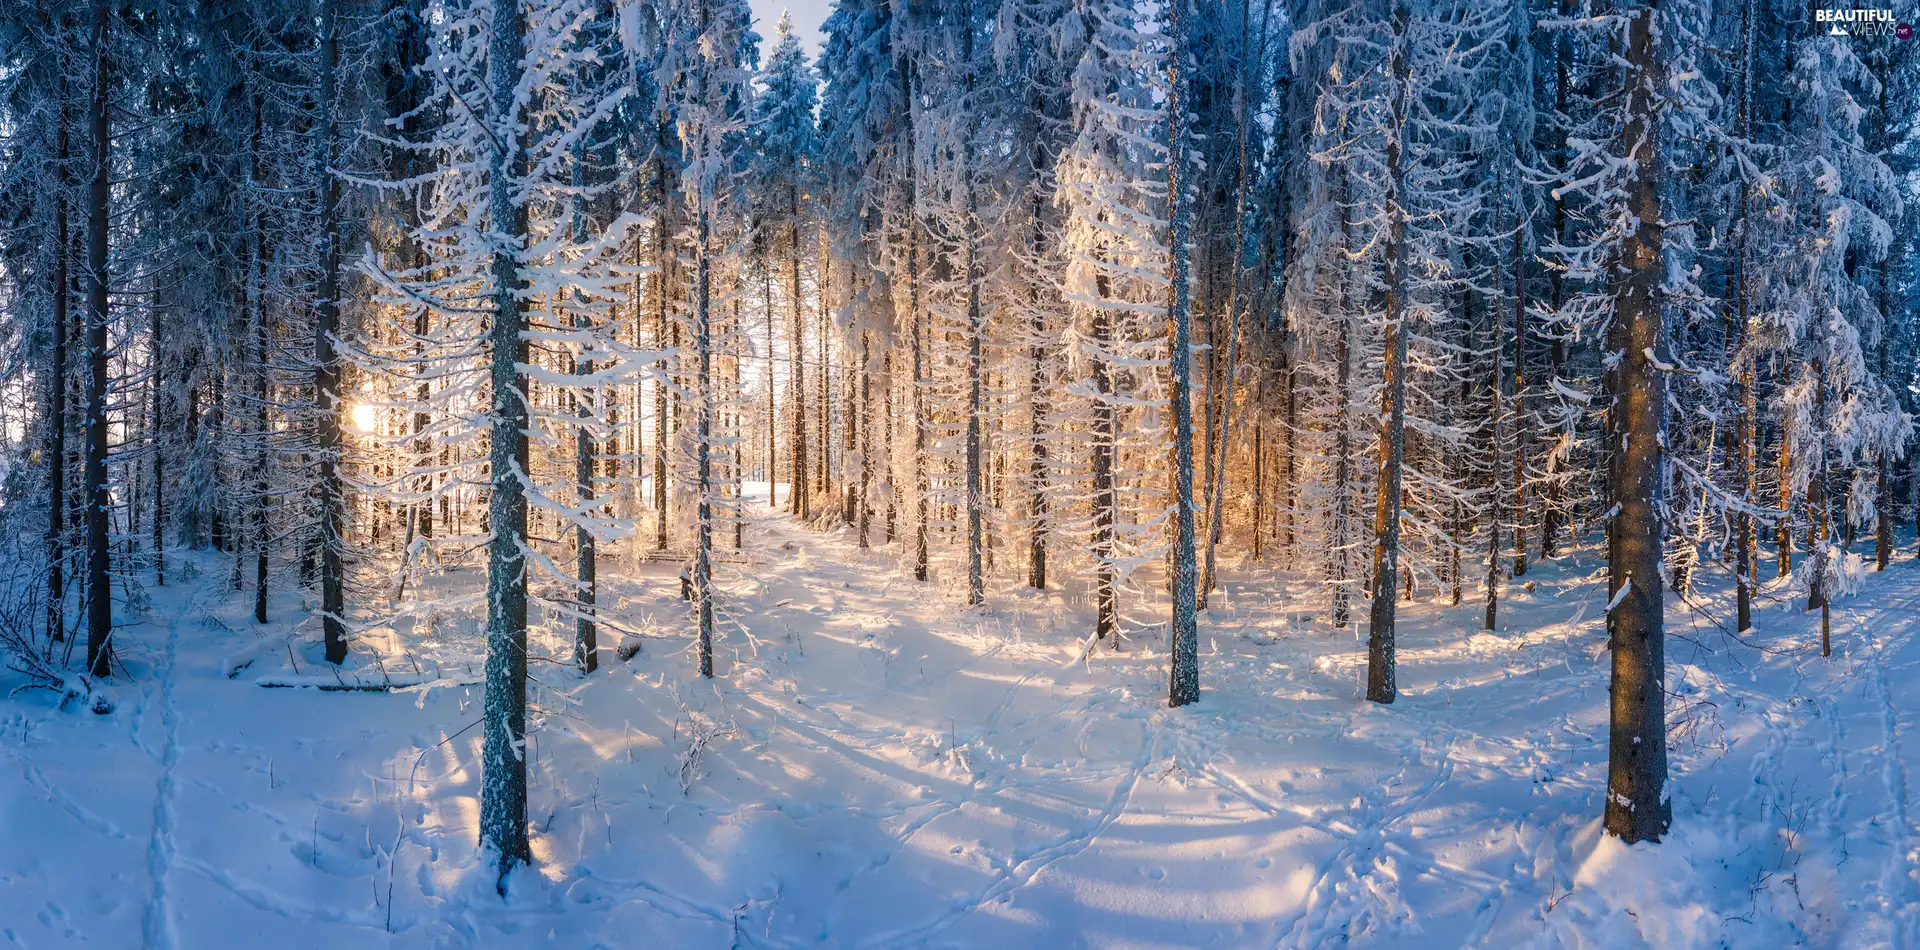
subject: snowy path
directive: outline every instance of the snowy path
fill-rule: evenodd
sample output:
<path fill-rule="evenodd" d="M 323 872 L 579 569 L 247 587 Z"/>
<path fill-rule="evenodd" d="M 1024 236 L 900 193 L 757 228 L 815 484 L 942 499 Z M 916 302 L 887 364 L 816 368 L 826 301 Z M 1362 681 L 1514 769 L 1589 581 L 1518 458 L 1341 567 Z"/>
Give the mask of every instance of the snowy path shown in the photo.
<path fill-rule="evenodd" d="M 151 950 L 170 950 L 177 944 L 167 892 L 168 877 L 173 867 L 175 848 L 173 836 L 175 820 L 176 774 L 181 756 L 179 740 L 179 714 L 175 697 L 176 665 L 182 625 L 193 615 L 207 591 L 203 583 L 194 593 L 187 607 L 174 617 L 168 625 L 161 654 L 153 673 L 155 688 L 148 693 L 148 700 L 158 691 L 159 714 L 164 735 L 161 748 L 156 756 L 161 767 L 155 794 L 153 824 L 150 837 L 148 870 L 151 883 L 151 897 L 145 913 L 143 946 Z"/>
<path fill-rule="evenodd" d="M 625 625 L 654 631 L 641 654 L 582 683 L 568 668 L 536 664 L 532 694 L 540 719 L 529 750 L 536 863 L 503 904 L 476 863 L 478 686 L 440 686 L 381 695 L 259 688 L 254 677 L 312 671 L 281 625 L 258 633 L 215 559 L 198 562 L 207 579 L 156 591 L 150 616 L 122 630 L 132 698 L 110 717 L 56 711 L 30 693 L 0 703 L 0 816 L 15 846 L 0 850 L 0 947 L 195 947 L 1652 947 L 1779 946 L 1920 948 L 1920 834 L 1909 799 L 1920 699 L 1901 685 L 1920 677 L 1920 574 L 1910 557 L 1835 613 L 1836 656 L 1816 655 L 1813 617 L 1769 608 L 1752 639 L 1775 653 L 1734 644 L 1682 606 L 1671 615 L 1677 834 L 1657 851 L 1602 843 L 1595 824 L 1604 766 L 1606 655 L 1587 563 L 1538 568 L 1510 597 L 1500 633 L 1479 632 L 1477 606 L 1408 605 L 1398 704 L 1378 708 L 1360 699 L 1363 650 L 1350 633 L 1314 627 L 1315 595 L 1284 575 L 1237 569 L 1202 627 L 1204 700 L 1178 712 L 1164 708 L 1164 655 L 1153 630 L 1138 630 L 1126 650 L 1080 657 L 1087 605 L 1071 594 L 996 590 L 988 610 L 965 611 L 947 586 L 906 581 L 891 556 L 774 517 L 754 525 L 745 562 L 723 568 L 718 679 L 699 681 L 671 564 L 606 581 L 603 600 Z M 471 648 L 452 620 L 434 635 L 443 656 Z M 223 660 L 249 648 L 260 666 L 229 680 Z M 275 618 L 300 616 L 297 598 L 279 597 Z M 1725 591 L 1699 595 L 1717 612 Z"/>

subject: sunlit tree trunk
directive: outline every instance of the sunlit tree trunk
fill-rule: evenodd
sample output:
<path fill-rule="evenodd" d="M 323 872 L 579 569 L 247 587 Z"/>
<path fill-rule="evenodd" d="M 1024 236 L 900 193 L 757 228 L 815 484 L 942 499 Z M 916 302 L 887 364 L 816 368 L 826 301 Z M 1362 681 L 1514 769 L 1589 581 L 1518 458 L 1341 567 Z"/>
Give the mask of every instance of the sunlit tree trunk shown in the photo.
<path fill-rule="evenodd" d="M 1409 57 L 1411 13 L 1404 2 L 1394 5 L 1394 41 L 1389 68 L 1393 84 L 1392 116 L 1386 144 L 1387 192 L 1385 198 L 1387 229 L 1385 249 L 1386 324 L 1379 440 L 1379 470 L 1376 484 L 1375 540 L 1369 625 L 1367 699 L 1379 703 L 1392 703 L 1396 697 L 1395 666 L 1395 628 L 1400 549 L 1403 462 L 1405 449 L 1405 398 L 1408 344 L 1406 287 L 1405 132 L 1412 93 Z"/>
<path fill-rule="evenodd" d="M 1608 784 L 1604 820 L 1605 830 L 1629 843 L 1660 840 L 1672 819 L 1665 787 L 1667 775 L 1664 662 L 1663 543 L 1663 420 L 1666 407 L 1666 378 L 1658 363 L 1667 357 L 1660 289 L 1664 276 L 1661 169 L 1655 97 L 1664 84 L 1664 69 L 1654 37 L 1655 0 L 1633 11 L 1628 30 L 1627 126 L 1622 141 L 1635 151 L 1626 190 L 1627 211 L 1640 223 L 1622 239 L 1607 346 L 1619 358 L 1606 377 L 1613 408 L 1608 414 L 1611 448 L 1607 486 L 1614 511 L 1608 526 L 1609 593 L 1612 604 L 1608 617 L 1612 662 Z"/>

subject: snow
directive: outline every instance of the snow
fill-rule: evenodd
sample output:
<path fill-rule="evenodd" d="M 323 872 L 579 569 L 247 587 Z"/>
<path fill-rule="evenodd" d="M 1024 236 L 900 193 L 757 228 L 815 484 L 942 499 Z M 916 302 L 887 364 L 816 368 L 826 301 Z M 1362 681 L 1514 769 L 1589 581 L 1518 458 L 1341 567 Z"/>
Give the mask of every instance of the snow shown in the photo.
<path fill-rule="evenodd" d="M 1165 645 L 1151 629 L 1080 659 L 1090 615 L 1081 593 L 990 590 L 986 609 L 962 609 L 963 567 L 916 585 L 889 556 L 769 515 L 750 525 L 746 563 L 721 565 L 717 680 L 694 677 L 693 630 L 671 563 L 604 581 L 601 601 L 660 638 L 582 682 L 568 667 L 535 664 L 530 764 L 535 866 L 517 874 L 503 902 L 477 849 L 480 688 L 447 656 L 400 668 L 357 641 L 347 683 L 391 677 L 384 690 L 263 689 L 334 681 L 309 665 L 313 625 L 254 627 L 248 595 L 227 592 L 222 561 L 201 557 L 183 585 L 153 590 L 150 612 L 121 630 L 117 710 L 99 717 L 28 690 L 0 703 L 0 939 L 19 947 L 1329 947 L 1673 948 L 1914 946 L 1920 860 L 1908 801 L 1915 699 L 1920 569 L 1909 550 L 1834 611 L 1836 655 L 1817 656 L 1816 618 L 1774 602 L 1742 646 L 1706 617 L 1731 613 L 1721 585 L 1669 603 L 1675 830 L 1665 843 L 1624 846 L 1598 829 L 1605 763 L 1607 662 L 1590 551 L 1538 567 L 1509 592 L 1500 633 L 1479 631 L 1480 605 L 1402 604 L 1397 703 L 1363 701 L 1364 644 L 1323 626 L 1313 584 L 1259 567 L 1222 568 L 1226 588 L 1200 622 L 1202 700 L 1167 709 Z M 297 597 L 280 595 L 271 616 L 299 617 Z"/>

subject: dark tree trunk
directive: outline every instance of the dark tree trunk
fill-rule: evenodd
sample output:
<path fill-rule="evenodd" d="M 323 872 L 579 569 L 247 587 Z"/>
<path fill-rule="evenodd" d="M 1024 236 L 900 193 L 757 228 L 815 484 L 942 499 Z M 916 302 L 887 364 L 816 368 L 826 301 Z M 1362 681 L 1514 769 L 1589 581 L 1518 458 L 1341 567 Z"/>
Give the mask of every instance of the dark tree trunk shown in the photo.
<path fill-rule="evenodd" d="M 805 366 L 804 321 L 799 244 L 798 200 L 796 195 L 792 200 L 789 236 L 790 300 L 792 311 L 790 363 L 792 383 L 790 400 L 793 406 L 790 508 L 803 522 L 811 517 L 810 499 L 812 494 L 810 481 L 807 427 L 808 404 Z"/>
<path fill-rule="evenodd" d="M 59 65 L 56 141 L 56 190 L 54 212 L 54 262 L 50 292 L 52 308 L 50 363 L 46 370 L 48 393 L 46 427 L 46 455 L 49 507 L 46 541 L 48 564 L 46 618 L 48 640 L 57 642 L 65 640 L 65 567 L 67 448 L 68 327 L 71 292 L 69 214 L 69 165 L 71 149 L 67 103 L 70 95 L 66 57 L 62 56 Z"/>
<path fill-rule="evenodd" d="M 697 599 L 700 675 L 707 678 L 714 677 L 713 635 L 712 532 L 712 460 L 711 443 L 715 411 L 711 317 L 708 197 L 703 194 L 697 196 L 695 248 L 696 277 L 695 298 L 695 345 L 697 353 L 700 400 L 697 417 L 697 493 L 696 543 L 693 581 Z M 706 33 L 707 6 L 701 3 L 701 33 Z"/>
<path fill-rule="evenodd" d="M 859 388 L 856 404 L 850 407 L 850 412 L 857 412 L 860 420 L 860 469 L 858 487 L 854 495 L 858 513 L 858 543 L 863 551 L 870 545 L 872 473 L 874 453 L 872 423 L 874 408 L 872 404 L 872 380 L 870 334 L 864 329 L 859 331 L 860 345 L 860 356 L 857 380 Z"/>
<path fill-rule="evenodd" d="M 1093 542 L 1095 561 L 1096 641 L 1109 640 L 1115 650 L 1120 646 L 1113 562 L 1118 501 L 1115 480 L 1117 419 L 1113 402 L 1114 384 L 1107 357 L 1113 342 L 1111 313 L 1097 304 L 1090 329 L 1094 352 L 1090 368 L 1095 393 L 1092 424 Z M 1104 272 L 1096 276 L 1097 296 L 1102 303 L 1110 297 L 1109 278 Z"/>
<path fill-rule="evenodd" d="M 968 606 L 979 605 L 984 599 L 984 576 L 982 560 L 982 471 L 983 355 L 984 319 L 980 299 L 981 274 L 978 263 L 978 224 L 976 202 L 972 180 L 973 120 L 969 112 L 969 127 L 962 150 L 961 176 L 966 211 L 965 276 L 967 287 L 967 334 L 969 377 L 969 395 L 965 450 L 965 466 L 968 545 Z M 972 72 L 973 30 L 971 26 L 971 3 L 967 3 L 968 25 L 963 28 L 962 61 L 966 75 L 962 96 L 970 102 L 974 83 Z"/>
<path fill-rule="evenodd" d="M 1391 127 L 1387 140 L 1387 242 L 1385 247 L 1386 287 L 1385 339 L 1378 476 L 1376 482 L 1375 540 L 1369 629 L 1367 699 L 1379 703 L 1392 703 L 1396 697 L 1395 654 L 1396 587 L 1399 571 L 1402 474 L 1405 445 L 1405 382 L 1408 345 L 1405 260 L 1404 153 L 1405 129 L 1412 92 L 1409 57 L 1411 12 L 1403 1 L 1394 8 L 1394 44 L 1389 62 L 1394 85 Z"/>
<path fill-rule="evenodd" d="M 319 466 L 318 495 L 320 530 L 320 579 L 322 591 L 322 621 L 327 661 L 336 664 L 344 662 L 347 652 L 344 612 L 344 548 L 345 510 L 338 467 L 342 448 L 340 412 L 340 367 L 334 351 L 334 339 L 339 331 L 341 246 L 337 179 L 331 174 L 338 59 L 335 0 L 323 0 L 321 7 L 321 63 L 320 116 L 316 125 L 320 205 L 321 269 L 314 349 L 314 373 L 317 453 Z"/>
<path fill-rule="evenodd" d="M 527 819 L 526 747 L 527 595 L 523 547 L 526 538 L 528 506 L 523 482 L 514 472 L 525 471 L 528 462 L 526 381 L 515 365 L 527 360 L 523 304 L 516 294 L 522 285 L 516 253 L 526 240 L 526 208 L 515 200 L 514 186 L 525 177 L 526 151 L 519 133 L 495 145 L 490 160 L 489 208 L 495 247 L 490 266 L 495 289 L 489 338 L 492 399 L 489 459 L 491 474 L 489 522 L 495 542 L 490 545 L 480 841 L 498 863 L 498 888 L 504 895 L 508 873 L 531 858 Z M 489 77 L 495 108 L 512 108 L 522 54 L 522 24 L 516 0 L 493 0 Z M 489 115 L 493 128 L 501 127 L 503 116 Z"/>
<path fill-rule="evenodd" d="M 110 572 L 107 402 L 109 386 L 109 313 L 110 143 L 110 60 L 108 47 L 109 0 L 94 0 L 92 29 L 93 79 L 89 108 L 92 172 L 88 203 L 88 277 L 87 348 L 89 369 L 84 428 L 86 440 L 83 481 L 86 495 L 87 595 L 88 614 L 87 665 L 93 677 L 110 677 L 113 656 Z"/>
<path fill-rule="evenodd" d="M 1611 608 L 1608 613 L 1612 663 L 1608 785 L 1604 819 L 1605 830 L 1628 843 L 1659 840 L 1667 831 L 1672 815 L 1665 788 L 1667 773 L 1664 662 L 1662 441 L 1667 379 L 1655 362 L 1667 359 L 1660 290 L 1664 267 L 1660 154 L 1654 96 L 1664 84 L 1664 69 L 1653 39 L 1657 0 L 1636 10 L 1628 31 L 1627 127 L 1621 140 L 1636 149 L 1637 160 L 1626 186 L 1627 210 L 1640 224 L 1622 240 L 1608 348 L 1620 358 L 1606 377 L 1612 406 L 1608 416 L 1610 431 L 1609 494 L 1615 509 L 1608 532 Z"/>
<path fill-rule="evenodd" d="M 271 541 L 267 510 L 270 494 L 270 433 L 268 415 L 268 386 L 270 339 L 264 298 L 266 286 L 266 226 L 264 212 L 251 213 L 247 288 L 253 354 L 251 373 L 254 384 L 254 479 L 251 512 L 255 562 L 254 616 L 257 623 L 267 623 L 269 560 Z M 261 181 L 262 97 L 256 94 L 251 101 L 252 127 L 248 150 L 249 174 L 247 202 L 250 210 Z"/>
<path fill-rule="evenodd" d="M 1174 156 L 1168 161 L 1169 247 L 1172 260 L 1169 295 L 1171 403 L 1174 441 L 1172 475 L 1174 519 L 1169 705 L 1177 707 L 1198 701 L 1200 691 L 1197 642 L 1193 440 L 1191 391 L 1190 278 L 1189 244 L 1191 225 L 1186 140 L 1186 110 L 1189 106 L 1184 58 L 1188 55 L 1185 33 L 1188 0 L 1174 0 L 1170 7 L 1167 115 Z"/>
<path fill-rule="evenodd" d="M 911 361 L 907 411 L 913 415 L 913 425 L 915 522 L 914 529 L 913 576 L 918 581 L 927 581 L 929 574 L 927 443 L 927 410 L 924 391 L 925 359 L 923 335 L 925 330 L 920 298 L 919 251 L 920 223 L 915 209 L 918 195 L 917 179 L 910 164 L 907 170 L 906 192 L 909 211 L 906 217 L 907 271 L 911 344 Z M 900 70 L 903 100 L 911 102 L 913 71 L 911 63 L 902 63 Z M 906 134 L 908 154 L 915 154 L 913 126 L 909 122 Z"/>
<path fill-rule="evenodd" d="M 1030 370 L 1028 384 L 1030 457 L 1029 462 L 1029 521 L 1028 584 L 1034 590 L 1046 589 L 1047 584 L 1047 541 L 1049 512 L 1046 495 L 1048 476 L 1047 418 L 1045 402 L 1046 371 L 1045 321 L 1036 289 L 1029 288 L 1029 352 Z M 1042 218 L 1042 204 L 1036 192 L 1031 213 L 1035 223 L 1029 237 L 1028 253 L 1038 260 L 1041 252 L 1039 222 Z"/>

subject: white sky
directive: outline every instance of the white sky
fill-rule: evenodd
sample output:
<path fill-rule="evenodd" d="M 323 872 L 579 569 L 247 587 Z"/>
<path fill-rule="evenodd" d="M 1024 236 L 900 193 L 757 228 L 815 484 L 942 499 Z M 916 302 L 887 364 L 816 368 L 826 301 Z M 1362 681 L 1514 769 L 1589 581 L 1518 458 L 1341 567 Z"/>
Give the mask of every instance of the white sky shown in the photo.
<path fill-rule="evenodd" d="M 832 9 L 833 0 L 750 0 L 756 18 L 755 29 L 762 37 L 762 57 L 771 51 L 775 27 L 783 10 L 791 13 L 796 31 L 804 43 L 810 58 L 817 58 L 821 48 L 822 36 L 819 28 Z"/>

